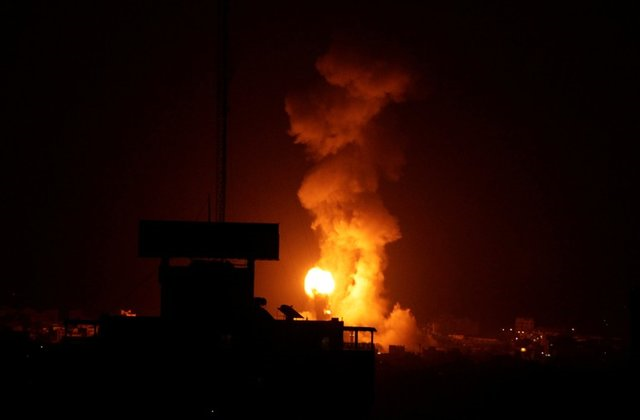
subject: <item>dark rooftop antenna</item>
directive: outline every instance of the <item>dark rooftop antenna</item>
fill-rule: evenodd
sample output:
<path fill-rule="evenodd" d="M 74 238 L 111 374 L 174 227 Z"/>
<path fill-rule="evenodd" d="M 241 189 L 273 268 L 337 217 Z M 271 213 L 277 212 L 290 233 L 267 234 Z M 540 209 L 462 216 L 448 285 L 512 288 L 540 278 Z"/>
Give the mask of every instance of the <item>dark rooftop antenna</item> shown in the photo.
<path fill-rule="evenodd" d="M 225 222 L 225 216 L 226 199 L 227 159 L 228 103 L 228 85 L 229 81 L 228 70 L 228 24 L 229 4 L 228 0 L 220 0 L 218 3 L 218 48 L 217 52 L 218 56 L 217 91 L 217 128 L 216 151 L 217 165 L 216 188 L 216 210 L 215 214 L 217 222 Z"/>
<path fill-rule="evenodd" d="M 294 309 L 293 306 L 289 305 L 285 305 L 283 304 L 278 307 L 279 311 L 284 314 L 286 320 L 291 321 L 295 319 L 300 319 L 304 318 L 301 314 Z"/>

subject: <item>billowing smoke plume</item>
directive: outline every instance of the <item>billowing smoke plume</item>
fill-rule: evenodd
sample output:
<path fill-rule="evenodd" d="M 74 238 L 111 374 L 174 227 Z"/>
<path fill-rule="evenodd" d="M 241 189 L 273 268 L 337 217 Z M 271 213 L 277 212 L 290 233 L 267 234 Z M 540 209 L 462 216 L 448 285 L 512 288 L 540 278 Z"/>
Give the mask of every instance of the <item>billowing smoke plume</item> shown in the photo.
<path fill-rule="evenodd" d="M 329 297 L 332 312 L 350 325 L 375 326 L 378 330 L 376 341 L 383 345 L 399 344 L 414 348 L 416 340 L 416 322 L 410 311 L 397 304 L 392 308 L 384 297 L 384 271 L 386 264 L 385 246 L 401 237 L 397 221 L 387 210 L 377 192 L 382 177 L 395 178 L 402 160 L 400 152 L 386 146 L 380 142 L 393 143 L 394 139 L 381 139 L 375 135 L 374 119 L 389 103 L 402 101 L 412 81 L 410 73 L 400 65 L 342 47 L 334 47 L 316 61 L 316 68 L 324 79 L 321 84 L 303 94 L 290 95 L 286 100 L 286 110 L 290 118 L 290 133 L 297 143 L 305 145 L 315 164 L 306 175 L 298 192 L 300 202 L 313 216 L 312 228 L 317 232 L 320 240 L 321 258 L 316 265 L 334 274 L 336 289 Z"/>

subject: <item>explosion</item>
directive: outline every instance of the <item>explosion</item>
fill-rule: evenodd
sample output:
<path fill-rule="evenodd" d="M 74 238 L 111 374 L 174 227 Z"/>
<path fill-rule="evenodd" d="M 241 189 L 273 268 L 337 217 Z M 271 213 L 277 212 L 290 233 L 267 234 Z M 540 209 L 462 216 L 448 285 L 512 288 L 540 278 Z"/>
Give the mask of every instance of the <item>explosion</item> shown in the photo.
<path fill-rule="evenodd" d="M 331 272 L 315 267 L 309 270 L 305 278 L 305 292 L 311 297 L 318 295 L 328 295 L 332 293 L 335 287 L 335 283 Z"/>
<path fill-rule="evenodd" d="M 309 270 L 305 278 L 305 291 L 311 299 L 313 303 L 315 313 L 314 316 L 316 320 L 325 320 L 331 318 L 332 313 L 331 312 L 329 300 L 329 295 L 335 290 L 335 282 L 332 274 L 328 271 L 322 269 L 318 267 L 314 267 Z"/>
<path fill-rule="evenodd" d="M 377 341 L 384 346 L 391 344 L 402 344 L 409 348 L 415 348 L 417 329 L 415 319 L 409 309 L 404 309 L 397 303 L 391 309 L 389 302 L 383 298 L 386 261 L 385 246 L 401 237 L 397 221 L 387 210 L 377 192 L 381 177 L 394 178 L 402 158 L 399 151 L 392 153 L 380 143 L 386 140 L 376 137 L 372 121 L 389 103 L 402 101 L 411 83 L 411 74 L 399 65 L 343 47 L 334 47 L 316 61 L 316 68 L 325 80 L 320 85 L 304 94 L 289 95 L 286 100 L 286 110 L 290 119 L 290 133 L 298 144 L 304 145 L 315 164 L 306 175 L 298 192 L 300 203 L 313 217 L 312 228 L 319 235 L 321 256 L 316 266 L 325 268 L 323 281 L 319 271 L 310 270 L 305 281 L 305 291 L 312 297 L 319 294 L 326 297 L 328 306 L 349 325 L 373 326 L 378 329 Z"/>

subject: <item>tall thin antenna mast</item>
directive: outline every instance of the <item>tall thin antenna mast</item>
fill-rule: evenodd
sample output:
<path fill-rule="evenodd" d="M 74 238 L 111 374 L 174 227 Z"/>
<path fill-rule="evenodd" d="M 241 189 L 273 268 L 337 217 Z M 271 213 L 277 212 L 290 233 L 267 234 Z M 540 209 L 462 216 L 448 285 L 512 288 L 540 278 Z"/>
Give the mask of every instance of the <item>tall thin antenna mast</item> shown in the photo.
<path fill-rule="evenodd" d="M 227 170 L 227 157 L 228 105 L 228 85 L 229 81 L 228 58 L 228 24 L 229 4 L 228 0 L 218 0 L 218 47 L 217 110 L 217 128 L 216 151 L 217 165 L 216 188 L 216 222 L 225 222 L 226 192 Z"/>

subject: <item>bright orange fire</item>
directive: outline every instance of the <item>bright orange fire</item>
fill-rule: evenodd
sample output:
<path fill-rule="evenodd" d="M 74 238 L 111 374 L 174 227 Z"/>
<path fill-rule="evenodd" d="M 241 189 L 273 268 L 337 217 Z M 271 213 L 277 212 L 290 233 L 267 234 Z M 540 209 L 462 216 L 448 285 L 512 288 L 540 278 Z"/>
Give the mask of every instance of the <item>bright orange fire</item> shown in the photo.
<path fill-rule="evenodd" d="M 304 284 L 305 291 L 311 298 L 319 294 L 328 295 L 334 291 L 335 283 L 331 272 L 321 269 L 318 267 L 313 267 L 308 272 L 305 278 L 305 286 Z"/>
<path fill-rule="evenodd" d="M 311 227 L 318 235 L 320 255 L 317 264 L 329 272 L 314 266 L 305 277 L 305 291 L 312 299 L 317 321 L 335 315 L 349 325 L 376 327 L 377 340 L 382 346 L 400 344 L 416 349 L 417 325 L 412 313 L 398 304 L 393 305 L 385 298 L 384 273 L 386 266 L 386 245 L 399 239 L 401 235 L 397 220 L 385 207 L 378 192 L 381 180 L 398 178 L 402 155 L 395 145 L 395 139 L 377 135 L 375 117 L 389 104 L 402 101 L 412 82 L 411 72 L 395 61 L 392 54 L 386 59 L 379 56 L 380 51 L 360 50 L 348 44 L 333 47 L 316 61 L 316 68 L 325 81 L 308 92 L 288 95 L 285 106 L 290 118 L 290 133 L 298 144 L 303 144 L 315 164 L 304 178 L 297 195 L 302 205 L 313 217 Z"/>

